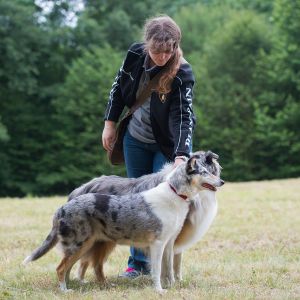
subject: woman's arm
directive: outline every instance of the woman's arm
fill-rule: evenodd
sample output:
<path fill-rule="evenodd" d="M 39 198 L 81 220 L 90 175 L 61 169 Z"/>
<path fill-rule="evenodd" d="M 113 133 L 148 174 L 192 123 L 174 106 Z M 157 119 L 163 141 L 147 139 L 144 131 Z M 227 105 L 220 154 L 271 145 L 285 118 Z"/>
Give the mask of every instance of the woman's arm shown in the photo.
<path fill-rule="evenodd" d="M 122 65 L 118 72 L 112 85 L 112 87 L 109 96 L 109 100 L 107 104 L 106 110 L 104 118 L 105 122 L 107 120 L 115 122 L 117 122 L 124 108 L 125 104 L 122 98 L 122 94 L 121 89 L 120 82 L 122 74 L 123 64 Z"/>
<path fill-rule="evenodd" d="M 170 111 L 170 120 L 172 125 L 171 128 L 174 139 L 174 158 L 181 156 L 185 156 L 188 157 L 192 147 L 192 136 L 195 123 L 195 117 L 193 111 L 192 103 L 193 93 L 193 87 L 194 83 L 193 79 L 188 81 L 181 81 L 181 83 L 175 86 L 170 96 L 172 100 Z"/>

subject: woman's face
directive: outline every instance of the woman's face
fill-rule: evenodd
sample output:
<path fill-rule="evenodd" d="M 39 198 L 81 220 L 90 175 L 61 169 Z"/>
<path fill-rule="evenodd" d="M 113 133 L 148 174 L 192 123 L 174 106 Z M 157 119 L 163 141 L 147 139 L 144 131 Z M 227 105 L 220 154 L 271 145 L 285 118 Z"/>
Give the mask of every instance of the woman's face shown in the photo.
<path fill-rule="evenodd" d="M 149 55 L 151 59 L 154 64 L 155 65 L 159 66 L 163 66 L 168 62 L 171 57 L 173 53 L 174 52 L 170 51 L 160 52 L 149 49 Z"/>

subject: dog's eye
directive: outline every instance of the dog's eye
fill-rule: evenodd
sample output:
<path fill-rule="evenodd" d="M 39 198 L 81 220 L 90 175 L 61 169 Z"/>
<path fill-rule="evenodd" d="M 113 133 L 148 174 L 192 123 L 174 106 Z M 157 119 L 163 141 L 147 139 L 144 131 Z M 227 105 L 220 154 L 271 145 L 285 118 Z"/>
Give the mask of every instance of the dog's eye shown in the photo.
<path fill-rule="evenodd" d="M 203 176 L 205 176 L 209 173 L 205 170 L 204 170 L 199 173 Z"/>

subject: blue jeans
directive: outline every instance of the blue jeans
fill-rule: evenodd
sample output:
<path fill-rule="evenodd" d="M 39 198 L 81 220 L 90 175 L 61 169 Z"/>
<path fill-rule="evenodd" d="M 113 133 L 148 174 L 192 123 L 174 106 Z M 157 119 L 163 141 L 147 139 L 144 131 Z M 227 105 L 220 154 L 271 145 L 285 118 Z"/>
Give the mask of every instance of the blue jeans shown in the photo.
<path fill-rule="evenodd" d="M 136 178 L 148 174 L 158 172 L 162 167 L 168 160 L 163 154 L 160 150 L 158 144 L 152 144 L 141 142 L 130 135 L 128 129 L 124 137 L 123 144 L 124 154 L 127 173 L 127 176 L 131 178 Z M 141 250 L 131 247 L 130 248 L 130 253 L 131 255 L 128 260 L 128 267 L 145 273 L 149 273 L 149 258 L 145 256 Z"/>

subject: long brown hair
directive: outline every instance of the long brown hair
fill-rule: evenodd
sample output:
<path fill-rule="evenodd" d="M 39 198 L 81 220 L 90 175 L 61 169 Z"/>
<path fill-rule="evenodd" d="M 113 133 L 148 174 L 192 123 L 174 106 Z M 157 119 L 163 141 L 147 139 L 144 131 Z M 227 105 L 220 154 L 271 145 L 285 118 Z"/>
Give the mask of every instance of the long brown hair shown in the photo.
<path fill-rule="evenodd" d="M 171 84 L 180 66 L 182 55 L 182 51 L 179 45 L 181 38 L 181 31 L 179 27 L 172 18 L 166 15 L 162 15 L 147 20 L 144 26 L 144 33 L 145 51 L 148 53 L 149 50 L 157 52 L 172 52 L 173 54 L 167 63 L 164 68 L 163 73 L 160 78 L 157 90 L 162 101 L 161 96 L 165 95 L 171 91 Z"/>

